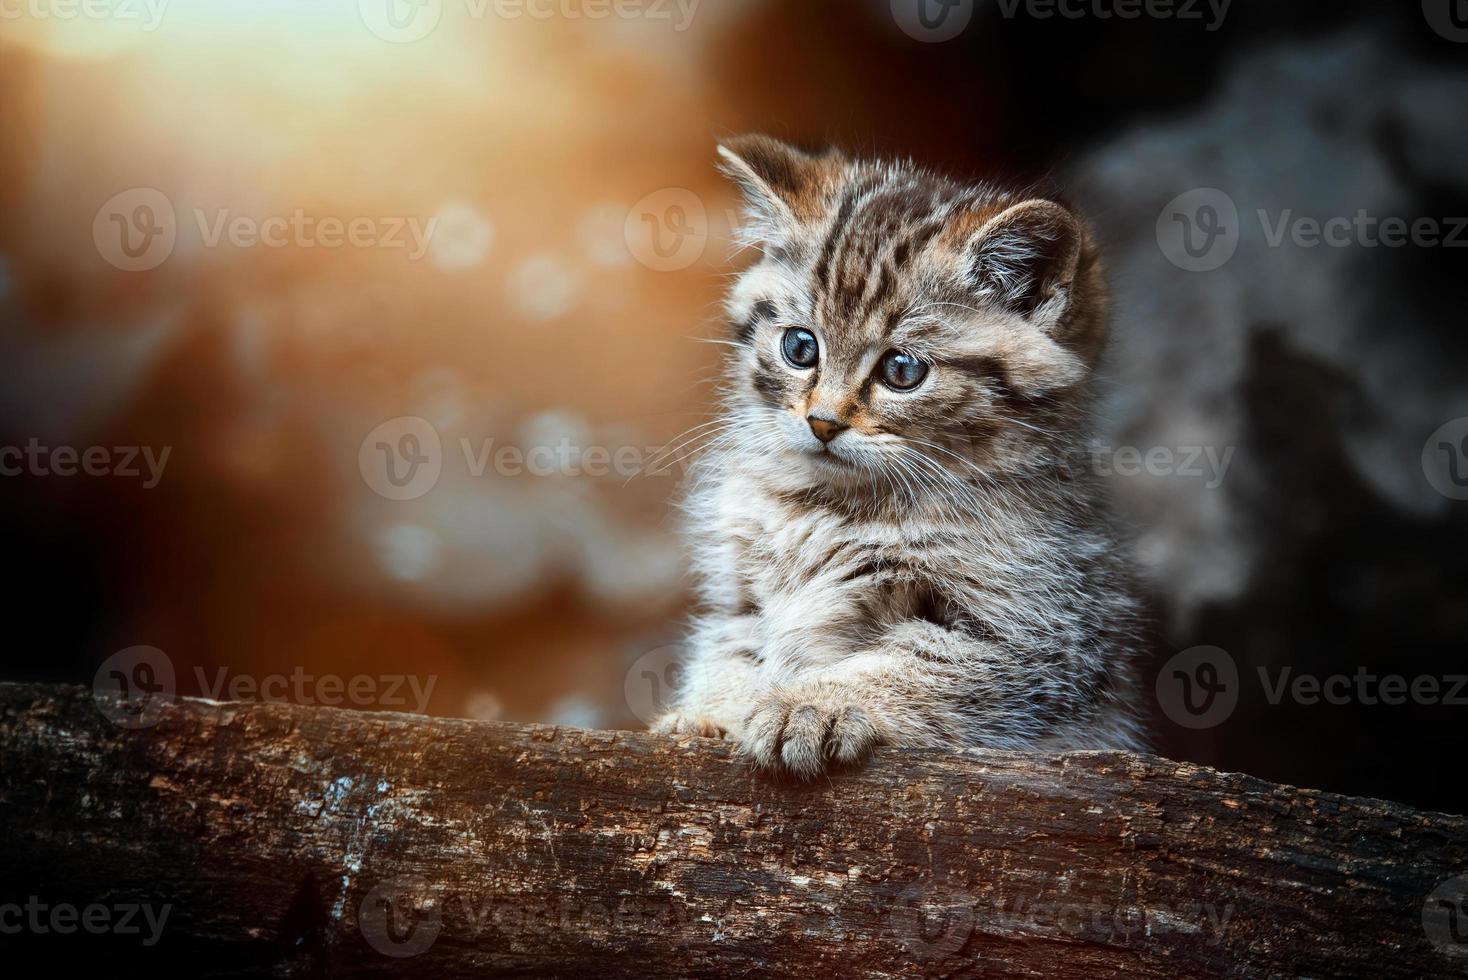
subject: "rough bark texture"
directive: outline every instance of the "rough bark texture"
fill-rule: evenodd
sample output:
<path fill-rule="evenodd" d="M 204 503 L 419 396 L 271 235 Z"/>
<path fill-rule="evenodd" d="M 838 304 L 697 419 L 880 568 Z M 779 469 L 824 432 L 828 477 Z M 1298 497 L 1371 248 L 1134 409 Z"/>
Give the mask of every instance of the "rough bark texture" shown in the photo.
<path fill-rule="evenodd" d="M 100 951 L 115 969 L 165 975 L 677 976 L 809 973 L 816 976 L 963 975 L 1046 977 L 1280 975 L 1403 977 L 1468 974 L 1445 918 L 1434 942 L 1422 918 L 1434 889 L 1468 869 L 1468 819 L 1293 788 L 1130 754 L 880 753 L 868 768 L 804 787 L 773 782 L 736 761 L 724 743 L 271 705 L 180 700 L 150 707 L 151 728 L 117 726 L 85 690 L 2 684 L 0 696 L 0 900 L 170 906 L 160 942 L 145 947 L 137 935 L 21 935 L 39 949 Z"/>

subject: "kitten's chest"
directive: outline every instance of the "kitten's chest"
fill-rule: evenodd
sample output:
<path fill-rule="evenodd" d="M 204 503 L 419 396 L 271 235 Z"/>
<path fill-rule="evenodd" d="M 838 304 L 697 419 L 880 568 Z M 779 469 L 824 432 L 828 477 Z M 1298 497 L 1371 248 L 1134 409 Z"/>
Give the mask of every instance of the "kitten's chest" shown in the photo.
<path fill-rule="evenodd" d="M 760 612 L 770 629 L 778 632 L 819 623 L 834 624 L 875 613 L 882 597 L 871 594 L 869 569 L 901 551 L 900 531 L 875 524 L 856 522 L 831 512 L 756 494 L 732 495 L 727 512 L 731 542 L 729 572 L 739 591 L 741 608 Z"/>

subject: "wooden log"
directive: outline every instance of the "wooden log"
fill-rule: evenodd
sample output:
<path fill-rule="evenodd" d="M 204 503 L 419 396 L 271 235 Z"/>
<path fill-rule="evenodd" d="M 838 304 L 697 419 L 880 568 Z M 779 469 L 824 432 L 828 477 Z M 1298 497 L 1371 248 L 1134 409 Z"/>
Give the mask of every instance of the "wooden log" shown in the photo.
<path fill-rule="evenodd" d="M 159 976 L 722 976 L 726 975 L 1103 977 L 1306 976 L 1409 977 L 1468 974 L 1468 919 L 1462 919 L 1468 871 L 1468 819 L 1282 786 L 1161 759 L 1123 754 L 879 751 L 869 766 L 807 786 L 779 782 L 747 768 L 722 742 L 301 707 L 179 699 L 153 703 L 139 728 L 117 725 L 119 703 L 80 689 L 0 683 L 0 941 L 25 943 L 60 959 L 84 948 L 115 969 Z M 63 933 L 52 916 L 68 907 L 97 927 Z M 136 933 L 116 928 L 129 905 Z"/>

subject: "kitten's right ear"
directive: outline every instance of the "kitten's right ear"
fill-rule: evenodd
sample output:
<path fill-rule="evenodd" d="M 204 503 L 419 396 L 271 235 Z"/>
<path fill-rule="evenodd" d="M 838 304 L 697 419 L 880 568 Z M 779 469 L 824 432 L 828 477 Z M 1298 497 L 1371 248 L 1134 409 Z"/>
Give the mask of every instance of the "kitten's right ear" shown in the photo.
<path fill-rule="evenodd" d="M 841 156 L 833 150 L 819 155 L 808 153 L 768 136 L 752 134 L 726 139 L 718 148 L 721 169 L 743 192 L 748 220 L 740 235 L 747 245 L 780 241 L 795 232 L 802 224 L 816 220 L 823 212 L 841 171 Z"/>

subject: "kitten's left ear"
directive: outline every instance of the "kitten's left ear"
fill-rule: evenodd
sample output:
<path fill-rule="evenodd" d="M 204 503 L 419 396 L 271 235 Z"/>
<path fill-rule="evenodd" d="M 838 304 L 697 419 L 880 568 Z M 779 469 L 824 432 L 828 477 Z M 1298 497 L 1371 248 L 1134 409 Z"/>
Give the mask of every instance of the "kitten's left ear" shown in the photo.
<path fill-rule="evenodd" d="M 723 172 L 739 186 L 745 199 L 749 221 L 742 235 L 750 244 L 778 241 L 794 233 L 804 223 L 816 220 L 823 212 L 832 187 L 840 171 L 841 157 L 834 151 L 818 154 L 808 153 L 768 136 L 752 134 L 726 139 L 718 148 Z"/>
<path fill-rule="evenodd" d="M 1085 231 L 1077 218 L 1067 209 L 1049 200 L 1036 199 L 1017 204 L 981 222 L 972 221 L 959 233 L 965 241 L 962 252 L 965 277 L 979 295 L 1031 320 L 1047 331 L 1055 327 L 1069 306 L 1085 239 Z"/>

